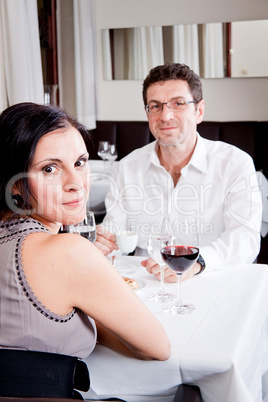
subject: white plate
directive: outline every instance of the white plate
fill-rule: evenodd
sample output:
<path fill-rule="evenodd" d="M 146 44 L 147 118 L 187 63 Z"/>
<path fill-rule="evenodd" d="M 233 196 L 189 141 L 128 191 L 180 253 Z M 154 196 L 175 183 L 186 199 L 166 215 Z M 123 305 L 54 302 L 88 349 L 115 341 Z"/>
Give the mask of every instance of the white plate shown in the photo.
<path fill-rule="evenodd" d="M 114 261 L 116 269 L 117 269 L 119 273 L 123 275 L 125 274 L 127 275 L 132 274 L 138 270 L 141 266 L 140 261 L 142 260 L 134 256 L 132 256 L 116 255 L 116 257 Z"/>
<path fill-rule="evenodd" d="M 136 279 L 132 276 L 130 276 L 129 279 L 131 280 L 135 280 L 137 282 L 138 286 L 138 287 L 134 289 L 132 290 L 138 291 L 146 287 L 147 285 L 146 281 L 142 279 Z M 125 277 L 125 275 L 122 275 L 122 277 Z"/>
<path fill-rule="evenodd" d="M 135 279 L 138 284 L 138 288 L 135 289 L 135 291 L 138 291 L 146 287 L 147 286 L 147 282 L 145 280 L 141 279 Z"/>
<path fill-rule="evenodd" d="M 127 264 L 123 262 L 117 261 L 115 258 L 115 267 L 118 272 L 122 275 L 125 276 L 131 274 L 132 274 L 137 270 L 137 266 L 131 264 Z"/>

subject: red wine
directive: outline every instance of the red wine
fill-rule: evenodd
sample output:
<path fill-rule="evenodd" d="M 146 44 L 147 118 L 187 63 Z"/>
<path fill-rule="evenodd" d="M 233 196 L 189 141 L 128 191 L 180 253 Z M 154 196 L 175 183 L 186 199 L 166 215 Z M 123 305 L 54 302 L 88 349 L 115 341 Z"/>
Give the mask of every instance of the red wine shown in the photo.
<path fill-rule="evenodd" d="M 168 246 L 164 247 L 161 251 L 162 257 L 168 266 L 174 271 L 179 274 L 185 271 L 191 267 L 197 259 L 199 254 L 199 249 L 195 247 L 189 246 L 180 246 Z"/>

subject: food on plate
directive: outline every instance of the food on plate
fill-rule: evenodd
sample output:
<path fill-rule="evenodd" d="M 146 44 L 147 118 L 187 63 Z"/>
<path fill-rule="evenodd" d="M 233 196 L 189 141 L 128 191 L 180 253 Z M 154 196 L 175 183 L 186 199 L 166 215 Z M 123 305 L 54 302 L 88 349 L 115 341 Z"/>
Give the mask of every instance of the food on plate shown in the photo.
<path fill-rule="evenodd" d="M 136 289 L 138 288 L 138 284 L 136 280 L 134 279 L 132 279 L 128 277 L 122 276 L 122 277 L 125 281 L 132 289 Z"/>

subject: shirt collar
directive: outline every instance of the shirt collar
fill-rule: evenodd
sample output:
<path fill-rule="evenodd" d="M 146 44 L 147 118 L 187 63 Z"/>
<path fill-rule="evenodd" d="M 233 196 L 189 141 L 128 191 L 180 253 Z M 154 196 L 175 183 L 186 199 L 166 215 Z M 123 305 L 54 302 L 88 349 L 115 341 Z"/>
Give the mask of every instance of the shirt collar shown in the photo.
<path fill-rule="evenodd" d="M 145 172 L 148 168 L 149 170 L 150 165 L 153 165 L 158 167 L 162 167 L 159 160 L 158 155 L 158 143 L 155 139 L 150 145 L 150 152 L 148 155 L 147 161 L 146 162 L 144 166 Z"/>
<path fill-rule="evenodd" d="M 197 142 L 192 156 L 190 161 L 189 162 L 182 170 L 182 175 L 185 175 L 190 165 L 202 172 L 207 173 L 207 152 L 204 140 L 199 134 L 197 131 Z M 152 151 L 149 157 L 145 166 L 146 171 L 149 167 L 151 163 L 152 164 L 156 166 L 161 166 L 158 156 L 158 144 L 155 140 L 152 144 Z"/>
<path fill-rule="evenodd" d="M 207 165 L 207 152 L 204 139 L 200 136 L 198 132 L 197 133 L 197 142 L 192 156 L 189 162 L 182 170 L 182 174 L 187 172 L 186 171 L 188 170 L 189 166 L 192 166 L 202 172 L 207 173 L 208 168 Z"/>

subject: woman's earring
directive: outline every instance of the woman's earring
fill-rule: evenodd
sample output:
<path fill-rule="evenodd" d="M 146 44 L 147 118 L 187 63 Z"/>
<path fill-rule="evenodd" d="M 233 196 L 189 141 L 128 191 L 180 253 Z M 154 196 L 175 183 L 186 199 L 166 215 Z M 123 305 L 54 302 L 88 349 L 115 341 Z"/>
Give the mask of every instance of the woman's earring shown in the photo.
<path fill-rule="evenodd" d="M 15 206 L 19 208 L 22 207 L 23 203 L 23 197 L 22 199 L 21 195 L 17 194 L 12 194 L 12 200 Z"/>

